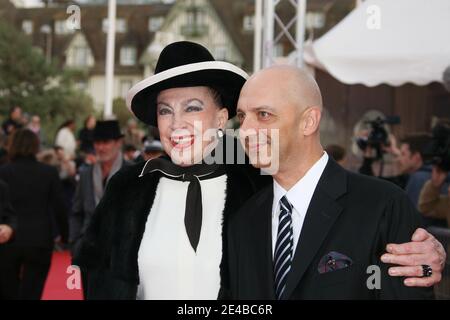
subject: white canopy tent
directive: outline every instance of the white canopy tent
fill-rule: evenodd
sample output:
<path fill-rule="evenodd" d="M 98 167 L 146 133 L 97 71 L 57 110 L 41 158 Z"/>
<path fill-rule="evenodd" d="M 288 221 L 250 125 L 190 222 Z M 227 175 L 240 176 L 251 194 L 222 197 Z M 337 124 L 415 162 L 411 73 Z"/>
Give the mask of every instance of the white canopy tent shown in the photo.
<path fill-rule="evenodd" d="M 310 45 L 305 47 L 305 61 L 310 64 L 324 69 L 341 82 L 348 84 L 363 84 L 367 86 L 375 86 L 381 84 L 388 84 L 394 86 L 399 86 L 408 82 L 418 85 L 425 85 L 434 81 L 443 82 L 443 71 L 450 65 L 450 0 L 367 0 L 356 8 L 331 30 Z"/>

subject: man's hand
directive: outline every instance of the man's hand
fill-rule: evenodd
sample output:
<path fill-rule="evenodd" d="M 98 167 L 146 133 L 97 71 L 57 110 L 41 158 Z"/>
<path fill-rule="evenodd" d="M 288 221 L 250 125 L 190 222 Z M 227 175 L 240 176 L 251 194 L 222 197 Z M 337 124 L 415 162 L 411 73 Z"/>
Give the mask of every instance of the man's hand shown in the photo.
<path fill-rule="evenodd" d="M 432 170 L 432 174 L 431 179 L 433 186 L 437 188 L 441 188 L 445 181 L 447 177 L 448 173 L 444 171 L 443 171 L 436 166 L 433 166 Z"/>
<path fill-rule="evenodd" d="M 391 154 L 395 157 L 398 157 L 401 153 L 397 145 L 397 141 L 395 136 L 393 134 L 389 134 L 388 140 L 389 142 L 387 146 L 383 145 L 382 146 L 383 151 L 387 153 Z"/>
<path fill-rule="evenodd" d="M 445 265 L 446 257 L 446 253 L 441 243 L 437 240 L 429 233 L 425 229 L 418 228 L 414 233 L 412 237 L 412 242 L 400 244 L 388 244 L 386 249 L 388 253 L 384 254 L 381 258 L 382 262 L 386 263 L 399 265 L 399 266 L 389 268 L 389 275 L 399 277 L 408 277 L 404 280 L 404 284 L 409 287 L 430 287 L 440 282 L 442 277 L 442 272 Z M 423 273 L 422 265 L 427 265 L 431 266 L 433 272 L 431 277 L 422 277 Z"/>
<path fill-rule="evenodd" d="M 9 241 L 12 236 L 13 232 L 13 230 L 10 226 L 3 224 L 1 224 L 0 227 L 0 244 L 3 244 Z"/>

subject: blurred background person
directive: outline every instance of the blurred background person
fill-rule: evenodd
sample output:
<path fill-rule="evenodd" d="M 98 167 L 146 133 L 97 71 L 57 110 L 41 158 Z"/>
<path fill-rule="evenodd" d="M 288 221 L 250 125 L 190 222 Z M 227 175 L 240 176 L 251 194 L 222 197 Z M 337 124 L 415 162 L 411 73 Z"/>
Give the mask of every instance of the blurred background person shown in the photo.
<path fill-rule="evenodd" d="M 419 211 L 426 217 L 443 220 L 448 224 L 445 226 L 450 227 L 450 185 L 447 189 L 447 195 L 442 195 L 441 190 L 444 185 L 448 176 L 448 172 L 441 169 L 437 166 L 433 166 L 431 179 L 425 183 L 424 187 L 421 191 L 419 199 Z"/>
<path fill-rule="evenodd" d="M 72 160 L 75 159 L 75 154 L 77 146 L 76 141 L 74 134 L 75 130 L 75 121 L 71 119 L 63 123 L 60 127 L 56 135 L 55 145 L 63 148 L 67 158 Z"/>
<path fill-rule="evenodd" d="M 106 186 L 110 178 L 123 166 L 128 164 L 124 159 L 122 151 L 123 139 L 123 135 L 120 130 L 119 123 L 113 119 L 108 121 L 98 121 L 94 131 L 94 147 L 97 158 L 96 162 L 92 165 L 86 165 L 81 168 L 79 174 L 79 179 L 74 198 L 70 219 L 70 234 L 69 241 L 73 251 L 77 251 L 77 245 L 79 240 L 83 235 L 89 223 L 96 206 L 102 197 Z"/>
<path fill-rule="evenodd" d="M 400 154 L 397 161 L 400 174 L 405 175 L 408 177 L 405 187 L 405 191 L 416 207 L 418 206 L 419 195 L 422 188 L 426 181 L 428 181 L 431 177 L 431 165 L 426 163 L 425 152 L 427 146 L 431 140 L 431 135 L 426 133 L 420 133 L 414 134 L 408 136 L 401 141 L 400 148 Z"/>
<path fill-rule="evenodd" d="M 143 160 L 146 161 L 156 158 L 157 158 L 165 154 L 163 147 L 160 141 L 159 140 L 147 141 L 147 139 L 144 143 L 143 154 Z"/>
<path fill-rule="evenodd" d="M 90 154 L 94 153 L 94 129 L 96 125 L 96 119 L 93 115 L 89 115 L 86 119 L 84 123 L 84 127 L 80 130 L 78 136 L 80 143 L 80 151 L 85 154 Z"/>
<path fill-rule="evenodd" d="M 360 173 L 372 176 L 376 176 L 375 172 L 380 172 L 379 177 L 392 182 L 406 191 L 407 187 L 410 191 L 409 196 L 417 207 L 418 195 L 421 185 L 417 193 L 413 192 L 418 189 L 416 185 L 425 175 L 425 181 L 428 180 L 431 174 L 431 167 L 425 165 L 424 158 L 424 151 L 431 138 L 429 134 L 423 133 L 415 133 L 407 136 L 400 141 L 400 147 L 397 147 L 397 141 L 394 135 L 389 135 L 389 139 L 387 143 L 380 146 L 381 153 L 368 145 L 363 151 L 364 155 L 363 163 L 359 170 Z M 382 174 L 383 171 L 384 157 L 389 156 L 394 158 L 395 175 L 390 176 L 386 176 Z M 416 176 L 412 177 L 415 173 L 420 173 Z"/>
<path fill-rule="evenodd" d="M 2 261 L 2 245 L 10 241 L 13 235 L 14 231 L 17 227 L 17 219 L 14 211 L 11 204 L 9 190 L 8 185 L 0 179 L 0 261 Z M 4 264 L 0 263 L 0 278 L 2 274 L 2 267 Z M 0 289 L 0 300 L 3 295 L 1 293 L 1 286 Z"/>
<path fill-rule="evenodd" d="M 17 227 L 17 219 L 11 205 L 9 192 L 7 184 L 0 179 L 0 300 L 8 299 L 8 294 L 7 290 L 10 286 L 6 283 L 11 280 L 7 277 L 12 273 L 13 264 L 3 262 L 7 259 L 8 255 L 7 253 L 8 249 L 6 247 L 6 255 L 4 252 L 6 243 L 10 242 L 13 237 L 14 231 Z"/>
<path fill-rule="evenodd" d="M 4 121 L 2 125 L 2 128 L 4 132 L 7 136 L 14 132 L 16 130 L 22 128 L 23 124 L 22 123 L 22 117 L 23 117 L 22 113 L 22 109 L 18 106 L 15 106 L 10 109 L 9 116 L 9 118 Z"/>
<path fill-rule="evenodd" d="M 135 163 L 139 162 L 143 160 L 143 158 L 140 151 L 133 145 L 125 145 L 124 148 L 124 159 L 127 161 Z"/>
<path fill-rule="evenodd" d="M 126 145 L 130 145 L 134 146 L 138 151 L 142 148 L 143 140 L 145 134 L 139 127 L 136 120 L 132 118 L 130 118 L 127 123 L 126 130 L 125 129 L 124 144 Z"/>
<path fill-rule="evenodd" d="M 33 132 L 27 129 L 20 129 L 13 134 L 9 150 L 10 163 L 0 167 L 0 177 L 9 187 L 12 206 L 17 216 L 17 230 L 14 236 L 14 241 L 10 244 L 6 244 L 2 249 L 2 264 L 4 268 L 0 286 L 8 299 L 27 299 L 40 300 L 50 265 L 54 243 L 54 234 L 53 221 L 57 224 L 63 242 L 67 237 L 68 230 L 63 194 L 57 170 L 50 166 L 38 162 L 36 158 L 39 148 L 39 139 Z"/>
<path fill-rule="evenodd" d="M 92 165 L 85 165 L 80 168 L 78 183 L 69 220 L 70 230 L 69 242 L 71 247 L 72 255 L 76 255 L 79 249 L 80 242 L 88 227 L 96 207 L 103 195 L 108 182 L 112 176 L 124 166 L 130 164 L 124 159 L 122 151 L 123 138 L 118 121 L 114 120 L 98 121 L 94 130 L 94 147 L 97 159 Z M 87 290 L 87 278 L 85 270 L 81 269 L 82 274 L 83 290 Z"/>
<path fill-rule="evenodd" d="M 330 156 L 340 165 L 345 168 L 347 164 L 346 153 L 346 152 L 345 148 L 339 145 L 329 145 L 325 147 L 325 150 L 329 156 Z"/>
<path fill-rule="evenodd" d="M 28 124 L 27 128 L 33 132 L 37 135 L 40 141 L 41 148 L 42 150 L 45 145 L 45 136 L 43 130 L 41 126 L 41 120 L 39 116 L 37 115 L 33 115 L 30 120 L 29 124 Z"/>
<path fill-rule="evenodd" d="M 6 147 L 8 138 L 6 134 L 2 131 L 4 130 L 2 128 L 0 131 L 0 167 L 8 161 L 7 155 L 7 151 Z"/>
<path fill-rule="evenodd" d="M 432 137 L 431 141 L 426 149 L 426 155 L 432 158 L 432 169 L 431 178 L 426 182 L 421 190 L 419 200 L 419 210 L 426 218 L 435 218 L 433 225 L 443 227 L 450 227 L 450 201 L 449 203 L 450 190 L 450 121 L 440 121 L 432 128 Z"/>

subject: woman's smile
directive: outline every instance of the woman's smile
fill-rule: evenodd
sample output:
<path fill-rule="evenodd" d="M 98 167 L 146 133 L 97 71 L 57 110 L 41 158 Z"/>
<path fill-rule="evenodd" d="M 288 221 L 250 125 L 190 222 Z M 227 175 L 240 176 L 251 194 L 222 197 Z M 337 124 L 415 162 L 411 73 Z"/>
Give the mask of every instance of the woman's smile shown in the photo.
<path fill-rule="evenodd" d="M 183 149 L 188 148 L 192 145 L 194 144 L 194 135 L 186 135 L 182 136 L 172 136 L 170 139 L 172 146 L 177 149 Z"/>

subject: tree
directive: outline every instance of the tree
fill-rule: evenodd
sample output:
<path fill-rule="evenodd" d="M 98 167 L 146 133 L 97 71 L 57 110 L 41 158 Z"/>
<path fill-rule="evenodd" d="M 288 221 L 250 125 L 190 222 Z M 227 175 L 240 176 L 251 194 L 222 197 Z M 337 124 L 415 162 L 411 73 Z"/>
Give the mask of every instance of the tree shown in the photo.
<path fill-rule="evenodd" d="M 74 80 L 79 80 L 85 76 L 82 72 L 71 70 L 61 70 L 54 64 L 49 64 L 42 53 L 33 47 L 27 37 L 18 31 L 13 26 L 0 21 L 0 115 L 6 118 L 10 106 L 19 105 L 26 113 L 39 115 L 47 136 L 47 141 L 52 141 L 57 128 L 65 119 L 75 119 L 79 123 L 90 113 L 94 112 L 91 98 L 83 92 L 75 88 Z"/>

